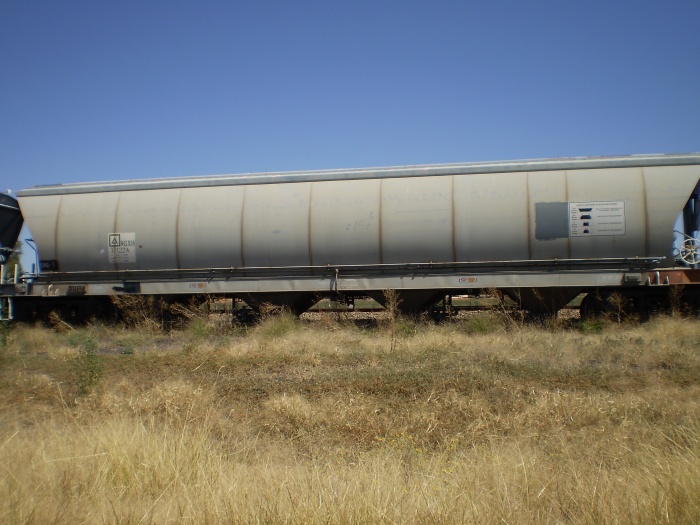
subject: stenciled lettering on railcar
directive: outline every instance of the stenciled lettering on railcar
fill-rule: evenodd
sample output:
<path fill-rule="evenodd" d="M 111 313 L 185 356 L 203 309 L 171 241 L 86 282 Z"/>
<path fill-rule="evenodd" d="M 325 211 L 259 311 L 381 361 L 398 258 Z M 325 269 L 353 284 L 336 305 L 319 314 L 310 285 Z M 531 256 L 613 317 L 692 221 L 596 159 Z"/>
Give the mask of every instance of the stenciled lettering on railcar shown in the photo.
<path fill-rule="evenodd" d="M 132 263 L 136 261 L 136 255 L 135 232 L 122 233 L 110 233 L 108 236 L 108 246 L 109 262 L 118 264 L 127 263 Z"/>
<path fill-rule="evenodd" d="M 591 202 L 569 202 L 569 225 L 571 237 L 599 236 L 626 235 L 625 212 L 625 201 L 613 201 L 609 202 L 593 201 Z"/>

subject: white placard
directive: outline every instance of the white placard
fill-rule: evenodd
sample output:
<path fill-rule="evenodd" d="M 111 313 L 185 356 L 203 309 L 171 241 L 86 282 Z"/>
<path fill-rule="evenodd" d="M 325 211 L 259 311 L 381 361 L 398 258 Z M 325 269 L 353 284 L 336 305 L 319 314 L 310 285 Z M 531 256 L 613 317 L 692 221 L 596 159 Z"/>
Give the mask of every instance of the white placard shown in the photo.
<path fill-rule="evenodd" d="M 135 232 L 129 232 L 127 233 L 110 233 L 108 236 L 108 245 L 109 263 L 132 263 L 136 261 Z"/>
<path fill-rule="evenodd" d="M 597 236 L 625 235 L 626 231 L 625 218 L 625 205 L 624 201 L 618 201 L 604 202 L 597 201 L 593 202 L 569 202 L 569 217 L 570 237 Z"/>

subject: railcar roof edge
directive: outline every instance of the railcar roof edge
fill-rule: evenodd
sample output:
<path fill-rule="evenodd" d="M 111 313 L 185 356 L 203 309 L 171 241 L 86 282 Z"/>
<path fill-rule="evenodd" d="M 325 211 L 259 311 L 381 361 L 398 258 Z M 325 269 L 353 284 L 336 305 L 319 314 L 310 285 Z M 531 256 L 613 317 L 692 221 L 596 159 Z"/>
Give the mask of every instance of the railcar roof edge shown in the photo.
<path fill-rule="evenodd" d="M 614 168 L 700 165 L 700 152 L 680 154 L 652 154 L 606 157 L 580 157 L 442 164 L 327 170 L 248 173 L 242 174 L 130 180 L 59 184 L 37 186 L 16 192 L 17 197 L 87 193 L 147 190 L 177 188 L 261 184 L 288 183 L 409 177 L 462 175 L 496 173 Z"/>

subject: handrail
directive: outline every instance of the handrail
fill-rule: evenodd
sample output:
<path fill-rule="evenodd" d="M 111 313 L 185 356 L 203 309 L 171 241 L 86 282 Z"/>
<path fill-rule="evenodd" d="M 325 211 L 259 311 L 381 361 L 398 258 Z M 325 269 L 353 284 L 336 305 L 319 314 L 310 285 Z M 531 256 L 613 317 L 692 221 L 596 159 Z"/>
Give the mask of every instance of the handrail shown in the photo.
<path fill-rule="evenodd" d="M 601 270 L 609 269 L 619 271 L 620 267 L 632 270 L 645 270 L 660 265 L 666 257 L 636 257 L 632 258 L 556 259 L 502 261 L 442 262 L 419 262 L 352 265 L 294 266 L 208 268 L 139 270 L 58 272 L 47 272 L 36 275 L 35 282 L 50 281 L 54 282 L 67 281 L 139 281 L 159 279 L 201 279 L 205 280 L 235 278 L 306 276 L 328 275 L 332 277 L 339 273 L 365 275 L 378 272 L 386 274 L 400 271 L 404 273 L 444 273 L 448 272 L 493 273 L 501 273 L 514 270 L 549 272 L 551 271 L 596 269 Z"/>

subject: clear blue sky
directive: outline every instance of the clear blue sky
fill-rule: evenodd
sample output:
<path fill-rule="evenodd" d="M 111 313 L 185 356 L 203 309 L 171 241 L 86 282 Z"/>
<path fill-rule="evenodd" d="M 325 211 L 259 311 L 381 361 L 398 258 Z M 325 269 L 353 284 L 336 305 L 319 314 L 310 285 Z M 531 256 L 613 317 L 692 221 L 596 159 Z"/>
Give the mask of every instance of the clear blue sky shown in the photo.
<path fill-rule="evenodd" d="M 535 158 L 700 151 L 700 0 L 514 1 L 282 0 L 278 1 L 82 0 L 0 0 L 0 191 L 50 183 L 213 174 Z"/>

